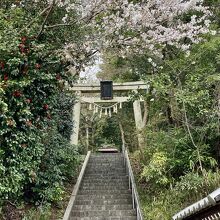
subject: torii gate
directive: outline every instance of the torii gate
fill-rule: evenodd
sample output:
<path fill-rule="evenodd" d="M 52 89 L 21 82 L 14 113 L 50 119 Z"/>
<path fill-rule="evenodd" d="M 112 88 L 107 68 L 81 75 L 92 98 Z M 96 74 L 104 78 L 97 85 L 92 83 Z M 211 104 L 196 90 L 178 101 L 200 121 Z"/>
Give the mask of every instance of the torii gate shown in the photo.
<path fill-rule="evenodd" d="M 79 129 L 80 121 L 81 103 L 115 103 L 119 102 L 121 103 L 126 102 L 128 101 L 130 97 L 126 96 L 127 97 L 113 97 L 113 99 L 109 100 L 103 100 L 99 97 L 89 97 L 85 95 L 87 94 L 96 93 L 100 93 L 101 89 L 100 88 L 100 84 L 75 84 L 69 90 L 75 92 L 78 99 L 74 106 L 73 111 L 73 120 L 75 123 L 71 137 L 71 144 L 77 145 L 78 143 Z M 113 92 L 118 91 L 116 92 L 132 91 L 136 92 L 139 90 L 148 90 L 149 86 L 145 83 L 141 81 L 137 81 L 135 82 L 117 83 L 113 83 Z M 134 115 L 137 132 L 141 131 L 142 129 L 143 120 L 141 108 L 141 101 L 144 101 L 140 99 L 134 101 L 133 104 Z M 138 135 L 138 140 L 140 145 L 141 139 L 141 135 Z"/>

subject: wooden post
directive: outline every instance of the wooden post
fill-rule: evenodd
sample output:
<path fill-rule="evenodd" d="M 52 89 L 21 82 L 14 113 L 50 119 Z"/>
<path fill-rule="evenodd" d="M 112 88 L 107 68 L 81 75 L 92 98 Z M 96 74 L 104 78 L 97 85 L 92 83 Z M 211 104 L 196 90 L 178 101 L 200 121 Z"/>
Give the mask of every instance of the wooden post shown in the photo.
<path fill-rule="evenodd" d="M 76 103 L 75 104 L 73 108 L 73 124 L 74 122 L 73 132 L 71 136 L 71 144 L 78 145 L 79 131 L 80 120 L 81 104 L 81 92 L 77 92 L 79 93 L 76 93 L 78 98 L 78 102 Z"/>

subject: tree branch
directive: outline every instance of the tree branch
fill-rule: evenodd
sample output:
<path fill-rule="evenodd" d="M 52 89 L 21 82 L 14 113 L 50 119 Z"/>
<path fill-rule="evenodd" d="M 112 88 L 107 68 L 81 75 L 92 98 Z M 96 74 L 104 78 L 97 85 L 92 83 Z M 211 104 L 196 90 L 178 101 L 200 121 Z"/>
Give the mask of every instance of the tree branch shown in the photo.
<path fill-rule="evenodd" d="M 184 114 L 185 123 L 187 130 L 188 133 L 191 141 L 193 145 L 196 149 L 198 157 L 199 165 L 202 173 L 203 175 L 203 167 L 201 159 L 201 156 L 199 148 L 196 144 L 192 135 L 189 125 L 189 123 L 187 115 L 186 107 L 184 99 L 183 98 L 182 102 Z M 182 84 L 179 78 L 178 79 L 178 83 L 182 93 L 183 95 L 183 91 Z"/>
<path fill-rule="evenodd" d="M 43 10 L 43 11 L 39 13 L 40 14 L 36 16 L 31 22 L 27 24 L 25 28 L 21 29 L 22 30 L 18 33 L 20 34 L 21 33 L 32 25 L 36 20 L 38 18 L 44 14 L 50 7 L 49 5 L 48 7 Z"/>
<path fill-rule="evenodd" d="M 72 22 L 74 23 L 70 23 L 66 24 L 68 23 L 58 24 L 47 26 L 45 26 L 45 29 L 49 29 L 63 27 L 67 27 L 75 25 L 77 22 Z"/>
<path fill-rule="evenodd" d="M 49 7 L 49 10 L 41 26 L 41 28 L 37 36 L 38 39 L 39 37 L 42 33 L 44 29 L 44 28 L 49 16 L 51 13 L 55 4 L 55 0 L 53 0 L 53 1 Z"/>
<path fill-rule="evenodd" d="M 48 26 L 45 26 L 46 29 L 49 29 L 63 27 L 69 27 L 75 25 L 79 22 L 83 21 L 87 24 L 88 23 L 96 16 L 102 12 L 103 11 L 99 11 L 99 12 L 94 13 L 90 16 L 89 17 L 85 17 L 77 21 L 70 23 L 64 23 L 56 24 Z"/>

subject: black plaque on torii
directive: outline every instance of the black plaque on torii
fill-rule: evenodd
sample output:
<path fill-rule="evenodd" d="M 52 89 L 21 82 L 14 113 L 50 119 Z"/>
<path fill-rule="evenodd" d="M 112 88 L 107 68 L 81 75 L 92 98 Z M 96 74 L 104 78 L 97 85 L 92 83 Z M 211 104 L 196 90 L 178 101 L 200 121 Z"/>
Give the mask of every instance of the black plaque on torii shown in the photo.
<path fill-rule="evenodd" d="M 101 92 L 101 99 L 104 100 L 112 100 L 113 98 L 113 82 L 111 81 L 102 81 L 100 82 Z"/>

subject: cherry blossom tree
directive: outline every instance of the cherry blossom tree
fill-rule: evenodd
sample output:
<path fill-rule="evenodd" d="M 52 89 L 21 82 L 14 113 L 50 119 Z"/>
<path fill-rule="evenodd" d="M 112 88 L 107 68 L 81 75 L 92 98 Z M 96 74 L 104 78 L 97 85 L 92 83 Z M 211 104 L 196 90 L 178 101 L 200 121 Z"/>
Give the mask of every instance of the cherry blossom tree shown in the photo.
<path fill-rule="evenodd" d="M 122 54 L 133 53 L 142 53 L 147 50 L 155 54 L 161 55 L 160 51 L 167 45 L 174 46 L 184 51 L 189 51 L 191 44 L 201 42 L 203 34 L 207 34 L 209 32 L 210 24 L 209 18 L 211 15 L 209 8 L 204 6 L 202 0 L 190 0 L 186 1 L 180 0 L 172 0 L 162 1 L 158 0 L 140 1 L 137 2 L 125 0 L 110 0 L 106 1 L 100 0 L 92 0 L 81 3 L 81 13 L 82 17 L 92 18 L 88 26 L 94 28 L 96 37 L 99 41 L 101 48 L 117 48 Z"/>
<path fill-rule="evenodd" d="M 210 17 L 212 14 L 207 6 L 204 6 L 203 0 L 168 0 L 164 1 L 158 0 L 139 1 L 119 0 L 48 0 L 44 3 L 46 10 L 46 16 L 39 33 L 55 28 L 71 27 L 78 24 L 83 31 L 87 30 L 87 37 L 80 45 L 76 45 L 75 42 L 67 42 L 64 49 L 66 60 L 73 60 L 77 57 L 80 57 L 80 63 L 85 62 L 84 57 L 88 61 L 90 57 L 94 55 L 96 51 L 101 51 L 110 48 L 114 48 L 120 55 L 133 54 L 142 54 L 147 51 L 155 55 L 162 57 L 162 50 L 168 45 L 182 50 L 188 52 L 192 44 L 200 42 L 205 34 L 209 33 L 211 24 Z M 59 23 L 47 25 L 47 19 L 54 9 L 61 7 L 66 11 Z M 40 4 L 40 0 L 35 0 L 35 5 Z"/>

